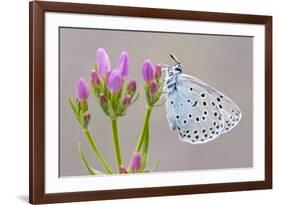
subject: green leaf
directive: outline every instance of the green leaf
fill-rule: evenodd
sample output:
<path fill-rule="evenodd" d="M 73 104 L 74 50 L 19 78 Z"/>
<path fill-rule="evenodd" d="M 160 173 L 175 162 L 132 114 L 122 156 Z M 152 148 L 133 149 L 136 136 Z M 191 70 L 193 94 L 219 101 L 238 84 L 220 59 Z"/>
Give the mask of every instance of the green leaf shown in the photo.
<path fill-rule="evenodd" d="M 157 160 L 153 167 L 152 166 L 151 172 L 154 172 L 158 167 L 160 163 L 160 160 Z"/>
<path fill-rule="evenodd" d="M 81 146 L 81 142 L 80 144 L 79 142 L 78 147 L 80 155 L 81 158 L 88 171 L 91 175 L 101 175 L 105 173 L 99 172 L 101 171 L 95 169 L 91 167 L 86 159 L 85 155 L 84 154 Z"/>
<path fill-rule="evenodd" d="M 89 130 L 88 129 L 84 129 L 84 132 L 87 139 L 90 144 L 91 147 L 93 152 L 100 161 L 106 170 L 109 174 L 113 174 L 113 171 L 112 170 L 107 163 L 99 150 L 95 143 L 94 139 L 91 134 Z"/>
<path fill-rule="evenodd" d="M 69 94 L 68 99 L 68 100 L 73 112 L 74 113 L 77 120 L 80 125 L 80 113 L 78 113 L 78 109 L 77 109 L 75 104 L 71 98 Z"/>
<path fill-rule="evenodd" d="M 136 96 L 132 101 L 130 104 L 130 105 L 134 104 L 139 97 L 140 96 L 139 91 Z"/>
<path fill-rule="evenodd" d="M 68 100 L 70 105 L 72 109 L 74 114 L 77 115 L 77 110 L 75 105 L 73 101 L 70 96 L 69 94 L 68 96 Z"/>

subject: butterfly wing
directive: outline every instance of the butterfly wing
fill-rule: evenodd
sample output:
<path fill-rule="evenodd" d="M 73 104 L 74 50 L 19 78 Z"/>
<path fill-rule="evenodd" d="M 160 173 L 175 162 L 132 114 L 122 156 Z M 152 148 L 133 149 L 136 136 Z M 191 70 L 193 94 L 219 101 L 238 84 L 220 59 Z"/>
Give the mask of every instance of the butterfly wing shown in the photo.
<path fill-rule="evenodd" d="M 219 108 L 222 113 L 224 121 L 224 128 L 222 132 L 223 133 L 225 133 L 229 131 L 235 127 L 241 119 L 242 117 L 242 113 L 236 103 L 235 103 L 228 97 L 221 92 L 210 86 L 198 79 L 192 76 L 184 74 L 182 74 L 179 78 L 181 79 L 179 80 L 184 82 L 188 81 L 192 84 L 194 84 L 204 89 L 210 94 L 212 98 L 212 102 L 211 103 Z"/>
<path fill-rule="evenodd" d="M 170 128 L 178 130 L 180 138 L 184 141 L 194 144 L 204 143 L 214 139 L 221 134 L 226 132 L 233 128 L 238 123 L 241 118 L 241 112 L 236 104 L 234 103 L 227 97 L 220 92 L 199 80 L 191 76 L 180 74 L 177 81 L 176 90 L 168 95 L 168 99 L 166 103 L 167 117 L 170 127 Z"/>

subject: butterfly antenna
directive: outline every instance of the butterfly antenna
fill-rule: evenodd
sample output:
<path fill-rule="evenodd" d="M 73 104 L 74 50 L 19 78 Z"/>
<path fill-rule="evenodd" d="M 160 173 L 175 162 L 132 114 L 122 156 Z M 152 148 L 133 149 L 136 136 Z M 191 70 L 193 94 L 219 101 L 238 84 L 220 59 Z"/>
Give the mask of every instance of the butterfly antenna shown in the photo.
<path fill-rule="evenodd" d="M 181 64 L 179 60 L 177 58 L 172 52 L 170 55 L 170 56 L 177 64 Z"/>

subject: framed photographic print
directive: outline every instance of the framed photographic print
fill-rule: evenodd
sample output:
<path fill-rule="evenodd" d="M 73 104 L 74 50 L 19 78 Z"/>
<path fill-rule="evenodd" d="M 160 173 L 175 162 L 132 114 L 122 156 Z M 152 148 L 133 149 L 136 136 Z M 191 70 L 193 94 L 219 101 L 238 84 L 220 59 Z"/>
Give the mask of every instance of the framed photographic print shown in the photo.
<path fill-rule="evenodd" d="M 264 189 L 272 188 L 272 16 L 267 16 L 146 8 L 34 1 L 30 3 L 30 203 L 50 203 L 188 194 Z"/>

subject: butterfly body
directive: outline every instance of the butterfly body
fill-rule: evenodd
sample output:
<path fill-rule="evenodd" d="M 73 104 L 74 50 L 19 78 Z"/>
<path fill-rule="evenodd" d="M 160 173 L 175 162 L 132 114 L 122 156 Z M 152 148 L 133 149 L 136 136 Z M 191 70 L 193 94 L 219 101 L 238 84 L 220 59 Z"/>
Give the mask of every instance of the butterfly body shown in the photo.
<path fill-rule="evenodd" d="M 167 118 L 171 130 L 177 130 L 178 133 L 181 140 L 194 144 L 199 144 L 208 142 L 215 139 L 222 134 L 228 132 L 236 126 L 242 117 L 242 114 L 238 106 L 228 97 L 205 83 L 194 77 L 182 73 L 182 68 L 180 63 L 178 63 L 171 68 L 167 69 L 166 74 L 164 90 L 166 94 L 166 104 Z"/>

